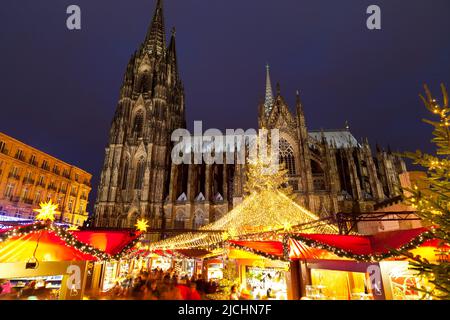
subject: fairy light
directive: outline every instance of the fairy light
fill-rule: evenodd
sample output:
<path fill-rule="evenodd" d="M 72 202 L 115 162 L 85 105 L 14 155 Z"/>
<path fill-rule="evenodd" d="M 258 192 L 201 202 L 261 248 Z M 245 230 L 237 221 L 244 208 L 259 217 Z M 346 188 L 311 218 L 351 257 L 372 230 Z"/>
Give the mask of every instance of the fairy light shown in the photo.
<path fill-rule="evenodd" d="M 199 232 L 189 232 L 151 244 L 149 250 L 170 250 L 196 248 L 209 248 L 219 246 L 229 239 L 233 239 L 252 234 L 265 234 L 278 230 L 289 230 L 295 226 L 319 221 L 319 217 L 294 201 L 292 195 L 292 190 L 288 185 L 287 170 L 282 167 L 277 171 L 271 171 L 270 165 L 258 159 L 249 163 L 247 170 L 247 180 L 245 188 L 248 194 L 240 204 L 218 220 L 199 229 Z M 314 233 L 337 234 L 338 228 L 329 224 L 318 224 L 304 231 L 304 233 Z"/>

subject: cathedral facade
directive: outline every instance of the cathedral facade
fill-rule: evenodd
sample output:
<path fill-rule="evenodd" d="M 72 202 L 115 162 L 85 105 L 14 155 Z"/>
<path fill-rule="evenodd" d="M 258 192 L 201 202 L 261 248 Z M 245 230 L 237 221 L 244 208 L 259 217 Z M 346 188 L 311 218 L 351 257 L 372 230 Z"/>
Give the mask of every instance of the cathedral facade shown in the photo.
<path fill-rule="evenodd" d="M 244 196 L 245 164 L 187 164 L 175 165 L 171 160 L 172 143 L 171 134 L 177 128 L 186 128 L 184 90 L 178 71 L 174 30 L 167 46 L 162 1 L 158 0 L 153 19 L 143 43 L 130 59 L 125 74 L 116 111 L 112 122 L 94 211 L 94 223 L 97 227 L 132 228 L 139 217 L 147 219 L 153 229 L 174 229 L 179 230 L 196 229 L 219 218 L 239 203 Z M 269 72 L 267 68 L 265 101 L 259 107 L 258 116 L 259 128 L 280 129 L 280 159 L 289 170 L 289 181 L 295 192 L 299 203 L 322 217 L 329 217 L 338 212 L 363 212 L 373 210 L 373 205 L 398 194 L 399 174 L 406 171 L 406 166 L 399 157 L 378 148 L 374 156 L 367 140 L 357 141 L 347 127 L 340 130 L 309 131 L 298 92 L 294 114 L 281 95 L 278 84 L 274 97 Z"/>

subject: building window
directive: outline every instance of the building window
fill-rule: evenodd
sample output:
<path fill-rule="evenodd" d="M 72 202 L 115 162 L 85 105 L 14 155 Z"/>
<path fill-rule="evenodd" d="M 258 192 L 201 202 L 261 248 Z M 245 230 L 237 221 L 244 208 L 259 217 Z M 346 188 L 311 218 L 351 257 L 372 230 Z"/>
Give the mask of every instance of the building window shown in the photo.
<path fill-rule="evenodd" d="M 75 174 L 75 181 L 78 182 L 79 180 L 79 174 Z"/>
<path fill-rule="evenodd" d="M 35 155 L 31 155 L 29 163 L 33 165 L 36 165 L 37 164 L 36 157 Z"/>
<path fill-rule="evenodd" d="M 142 110 L 140 110 L 136 115 L 134 119 L 133 128 L 133 133 L 134 133 L 139 137 L 143 136 L 142 135 L 144 118 L 144 115 Z"/>
<path fill-rule="evenodd" d="M 135 189 L 141 189 L 144 176 L 144 170 L 145 172 L 144 165 L 145 163 L 143 158 L 141 158 L 138 163 L 136 172 L 135 185 Z"/>
<path fill-rule="evenodd" d="M 29 192 L 29 190 L 26 186 L 22 191 L 22 199 L 27 200 L 28 200 Z"/>
<path fill-rule="evenodd" d="M 48 170 L 49 169 L 49 165 L 47 160 L 43 160 L 41 168 L 45 170 Z"/>
<path fill-rule="evenodd" d="M 18 149 L 16 154 L 15 157 L 15 158 L 20 160 L 24 160 L 24 155 L 23 150 L 19 149 Z"/>
<path fill-rule="evenodd" d="M 58 206 L 61 207 L 62 205 L 63 197 L 62 196 L 58 196 L 57 201 Z"/>
<path fill-rule="evenodd" d="M 280 145 L 279 149 L 280 155 L 280 162 L 284 164 L 287 170 L 289 175 L 295 175 L 296 173 L 294 151 L 291 145 L 284 139 L 280 139 Z"/>
<path fill-rule="evenodd" d="M 72 212 L 73 205 L 73 201 L 71 198 L 68 203 L 68 206 L 69 212 Z"/>
<path fill-rule="evenodd" d="M 43 186 L 45 186 L 45 177 L 41 175 L 39 179 L 38 185 Z"/>
<path fill-rule="evenodd" d="M 64 169 L 63 171 L 63 175 L 65 178 L 69 178 L 70 177 L 68 169 Z"/>
<path fill-rule="evenodd" d="M 11 197 L 13 194 L 15 185 L 12 183 L 8 183 L 6 188 L 5 191 L 5 196 L 7 197 Z"/>
<path fill-rule="evenodd" d="M 4 152 L 6 149 L 6 143 L 4 141 L 0 141 L 0 152 L 4 153 Z"/>
<path fill-rule="evenodd" d="M 35 195 L 35 201 L 36 205 L 38 203 L 40 203 L 41 199 L 41 190 L 38 190 Z"/>

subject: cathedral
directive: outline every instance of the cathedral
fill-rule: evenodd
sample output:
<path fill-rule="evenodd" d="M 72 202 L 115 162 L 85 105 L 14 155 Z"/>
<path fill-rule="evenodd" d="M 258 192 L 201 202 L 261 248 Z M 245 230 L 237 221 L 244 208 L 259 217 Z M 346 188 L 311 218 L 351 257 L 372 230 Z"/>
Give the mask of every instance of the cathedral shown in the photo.
<path fill-rule="evenodd" d="M 184 88 L 178 72 L 177 61 L 175 31 L 171 34 L 170 42 L 167 46 L 162 0 L 158 0 L 153 18 L 144 41 L 131 58 L 127 66 L 115 114 L 111 124 L 94 212 L 94 223 L 96 227 L 133 228 L 138 218 L 147 218 L 152 229 L 174 229 L 180 231 L 198 228 L 221 217 L 240 202 L 244 196 L 245 164 L 173 164 L 171 160 L 172 141 L 171 134 L 177 128 L 186 128 Z M 365 212 L 373 210 L 375 204 L 398 195 L 399 175 L 407 170 L 402 159 L 388 151 L 381 150 L 378 146 L 374 155 L 367 140 L 359 141 L 352 135 L 347 124 L 344 129 L 315 131 L 308 129 L 298 91 L 294 113 L 281 95 L 279 84 L 273 94 L 269 69 L 267 65 L 265 99 L 258 108 L 259 128 L 280 129 L 280 159 L 289 171 L 289 179 L 299 203 L 324 218 L 333 216 L 339 212 Z"/>

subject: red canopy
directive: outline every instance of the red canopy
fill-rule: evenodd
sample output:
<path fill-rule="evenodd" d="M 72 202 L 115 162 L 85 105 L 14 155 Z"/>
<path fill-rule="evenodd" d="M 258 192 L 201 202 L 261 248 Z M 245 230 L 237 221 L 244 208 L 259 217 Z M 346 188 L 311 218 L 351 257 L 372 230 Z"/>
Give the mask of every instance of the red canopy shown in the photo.
<path fill-rule="evenodd" d="M 394 249 L 398 249 L 407 244 L 429 230 L 425 228 L 416 228 L 418 229 L 400 230 L 380 233 L 367 236 L 345 235 L 313 234 L 295 234 L 294 238 L 299 241 L 306 240 L 311 240 L 315 243 L 324 245 L 344 250 L 352 254 L 363 255 L 371 255 L 384 254 Z"/>
<path fill-rule="evenodd" d="M 229 243 L 239 248 L 240 247 L 244 249 L 249 249 L 255 253 L 259 254 L 257 253 L 279 257 L 283 257 L 283 246 L 282 242 L 276 241 L 238 241 L 230 240 Z"/>
<path fill-rule="evenodd" d="M 290 234 L 289 245 L 289 259 L 302 259 L 321 258 L 326 252 L 326 250 L 317 246 L 339 249 L 353 255 L 360 255 L 364 256 L 386 254 L 393 250 L 398 249 L 408 244 L 412 241 L 418 238 L 429 230 L 425 228 L 419 228 L 415 229 L 391 231 L 368 236 L 356 235 L 308 234 Z M 230 240 L 229 243 L 234 246 L 258 254 L 266 256 L 283 257 L 283 246 L 282 242 L 276 241 L 238 241 Z M 434 247 L 438 246 L 438 240 L 426 240 L 420 245 Z"/>
<path fill-rule="evenodd" d="M 70 231 L 75 238 L 82 242 L 109 254 L 111 255 L 115 255 L 119 253 L 128 245 L 133 241 L 140 236 L 140 233 L 127 231 L 105 231 L 88 230 L 84 231 Z"/>
<path fill-rule="evenodd" d="M 70 246 L 54 232 L 50 230 L 42 230 L 24 235 L 13 237 L 5 241 L 0 244 L 0 263 L 25 262 L 32 258 L 35 250 L 36 250 L 35 255 L 38 261 L 93 261 L 97 258 L 89 254 L 86 254 L 71 246 Z"/>

